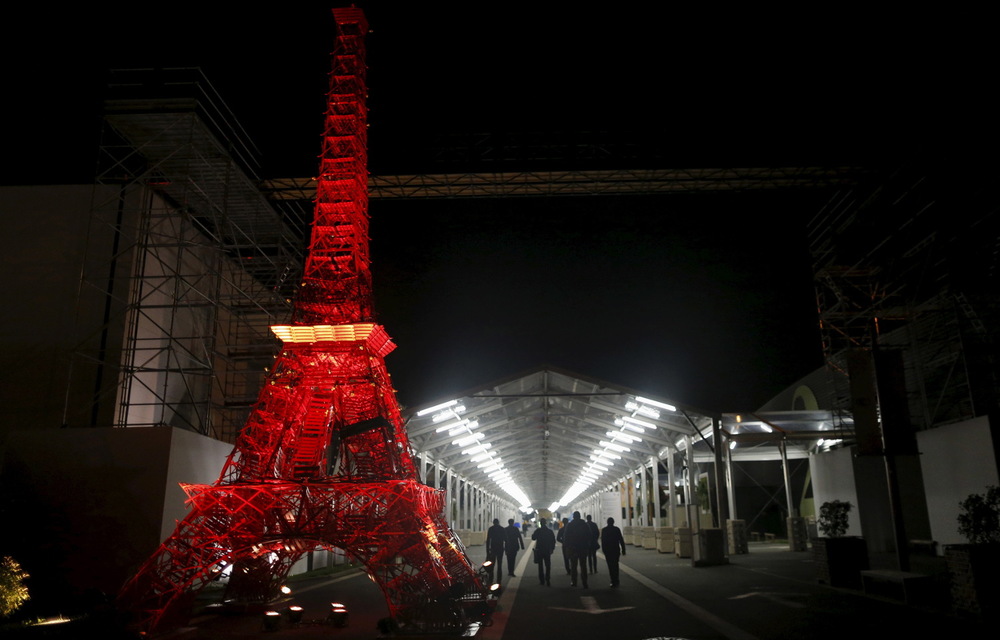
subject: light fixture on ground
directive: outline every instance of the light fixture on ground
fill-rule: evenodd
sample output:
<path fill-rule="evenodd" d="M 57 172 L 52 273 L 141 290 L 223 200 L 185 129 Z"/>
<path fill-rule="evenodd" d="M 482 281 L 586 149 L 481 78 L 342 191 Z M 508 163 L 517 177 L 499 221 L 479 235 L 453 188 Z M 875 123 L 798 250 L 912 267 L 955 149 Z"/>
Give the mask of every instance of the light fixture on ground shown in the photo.
<path fill-rule="evenodd" d="M 345 605 L 338 602 L 332 602 L 330 605 L 330 609 L 327 620 L 333 627 L 341 628 L 346 627 L 348 623 L 349 613 Z"/>
<path fill-rule="evenodd" d="M 294 625 L 301 624 L 303 617 L 303 608 L 298 605 L 291 605 L 286 610 L 286 615 L 290 624 Z"/>
<path fill-rule="evenodd" d="M 269 610 L 264 613 L 261 625 L 261 631 L 277 631 L 280 627 L 281 613 L 273 610 Z"/>

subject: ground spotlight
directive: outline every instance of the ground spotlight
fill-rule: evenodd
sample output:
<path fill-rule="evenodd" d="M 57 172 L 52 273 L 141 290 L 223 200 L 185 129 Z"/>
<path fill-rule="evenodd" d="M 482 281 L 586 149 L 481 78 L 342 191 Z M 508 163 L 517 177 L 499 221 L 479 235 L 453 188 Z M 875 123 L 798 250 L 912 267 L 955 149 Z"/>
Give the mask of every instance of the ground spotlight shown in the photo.
<path fill-rule="evenodd" d="M 339 628 L 346 627 L 348 623 L 349 613 L 346 607 L 342 603 L 332 602 L 330 605 L 330 611 L 328 615 L 328 622 L 333 626 Z"/>
<path fill-rule="evenodd" d="M 262 620 L 261 629 L 263 631 L 276 631 L 279 629 L 280 625 L 281 614 L 277 611 L 270 610 L 265 612 Z"/>
<path fill-rule="evenodd" d="M 303 618 L 303 607 L 296 605 L 291 605 L 286 610 L 286 614 L 288 618 L 288 622 L 291 624 L 296 625 L 301 623 Z"/>

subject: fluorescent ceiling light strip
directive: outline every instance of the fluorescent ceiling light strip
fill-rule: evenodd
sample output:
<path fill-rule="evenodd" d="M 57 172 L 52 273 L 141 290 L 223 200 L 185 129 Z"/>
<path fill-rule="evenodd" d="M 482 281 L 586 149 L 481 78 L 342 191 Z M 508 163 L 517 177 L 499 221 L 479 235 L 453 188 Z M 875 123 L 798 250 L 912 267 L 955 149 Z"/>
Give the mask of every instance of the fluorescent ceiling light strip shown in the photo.
<path fill-rule="evenodd" d="M 446 402 L 423 409 L 417 412 L 416 416 L 423 416 L 449 407 L 457 404 L 459 400 L 451 400 Z"/>
<path fill-rule="evenodd" d="M 477 453 L 484 452 L 492 446 L 491 443 L 486 442 L 471 448 L 462 451 L 461 453 L 464 455 L 468 455 L 473 453 Z"/>
<path fill-rule="evenodd" d="M 605 441 L 601 441 L 600 444 L 608 449 L 620 452 L 630 452 L 629 448 L 609 442 Z"/>
<path fill-rule="evenodd" d="M 656 430 L 657 426 L 647 421 L 642 420 L 629 416 L 625 416 L 621 419 L 627 424 L 632 424 L 651 429 Z"/>
<path fill-rule="evenodd" d="M 453 429 L 463 425 L 467 423 L 467 420 L 462 419 L 440 426 L 435 429 L 435 433 L 439 433 Z"/>
<path fill-rule="evenodd" d="M 480 440 L 486 436 L 482 433 L 474 433 L 464 438 L 460 438 L 453 441 L 452 444 L 456 446 L 465 446 L 474 442 Z"/>
<path fill-rule="evenodd" d="M 675 406 L 657 401 L 638 396 L 635 396 L 635 400 L 640 403 L 651 405 L 665 410 L 674 412 L 677 410 Z"/>

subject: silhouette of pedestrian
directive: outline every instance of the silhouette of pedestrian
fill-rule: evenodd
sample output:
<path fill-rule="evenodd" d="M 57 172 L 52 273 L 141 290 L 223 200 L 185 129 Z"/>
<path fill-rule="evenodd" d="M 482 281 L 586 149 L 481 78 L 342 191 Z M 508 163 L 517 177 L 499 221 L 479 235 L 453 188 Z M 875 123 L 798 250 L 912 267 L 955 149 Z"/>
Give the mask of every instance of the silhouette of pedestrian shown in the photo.
<path fill-rule="evenodd" d="M 507 560 L 507 573 L 508 577 L 516 577 L 514 572 L 516 557 L 519 549 L 524 549 L 523 538 L 519 528 L 515 527 L 513 519 L 508 519 L 508 526 L 504 529 L 505 535 L 505 549 Z"/>
<path fill-rule="evenodd" d="M 593 522 L 591 515 L 586 515 L 586 521 L 593 538 L 592 550 L 590 552 L 587 557 L 588 569 L 591 573 L 597 573 L 597 551 L 600 546 L 600 530 L 596 522 Z"/>
<path fill-rule="evenodd" d="M 504 551 L 505 532 L 498 519 L 493 519 L 493 525 L 488 529 L 486 543 L 487 561 L 492 562 L 489 572 L 492 581 L 495 570 L 496 579 L 499 581 L 502 576 L 502 566 Z"/>
<path fill-rule="evenodd" d="M 562 518 L 561 525 L 556 536 L 556 540 L 561 544 L 562 552 L 566 574 L 571 576 L 571 569 L 568 551 L 564 540 L 565 528 L 569 521 L 569 518 Z"/>
<path fill-rule="evenodd" d="M 593 545 L 593 537 L 587 524 L 581 517 L 579 511 L 574 511 L 572 520 L 564 528 L 564 546 L 569 556 L 571 571 L 571 586 L 577 586 L 578 568 L 583 588 L 588 588 L 587 557 Z"/>
<path fill-rule="evenodd" d="M 538 528 L 532 534 L 532 538 L 536 543 L 534 551 L 535 557 L 535 561 L 538 565 L 538 573 L 540 584 L 550 586 L 551 562 L 551 556 L 554 551 L 556 542 L 554 533 L 546 524 L 545 519 L 540 519 Z"/>
<path fill-rule="evenodd" d="M 601 530 L 600 536 L 601 540 L 601 548 L 606 560 L 611 581 L 609 586 L 616 587 L 619 585 L 619 562 L 620 556 L 626 555 L 626 548 L 621 530 L 614 523 L 614 519 L 610 517 L 607 520 L 607 526 Z"/>

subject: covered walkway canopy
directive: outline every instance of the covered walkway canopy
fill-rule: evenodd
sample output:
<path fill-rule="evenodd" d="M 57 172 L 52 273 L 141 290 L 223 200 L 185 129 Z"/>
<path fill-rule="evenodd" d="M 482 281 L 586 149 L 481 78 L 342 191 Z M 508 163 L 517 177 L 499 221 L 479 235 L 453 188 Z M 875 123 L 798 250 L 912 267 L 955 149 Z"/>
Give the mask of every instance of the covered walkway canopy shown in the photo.
<path fill-rule="evenodd" d="M 638 391 L 546 365 L 458 395 L 409 409 L 404 413 L 411 446 L 419 461 L 422 479 L 429 485 L 450 489 L 463 503 L 457 508 L 474 512 L 481 497 L 511 509 L 561 511 L 594 502 L 599 494 L 617 489 L 623 480 L 646 468 L 655 479 L 660 460 L 673 472 L 672 482 L 683 481 L 684 462 L 674 470 L 674 454 L 690 450 L 690 462 L 701 463 L 747 459 L 778 460 L 789 457 L 805 457 L 824 438 L 829 446 L 834 438 L 853 439 L 853 425 L 848 418 L 820 410 L 737 414 L 716 414 L 680 404 L 673 399 Z M 724 483 L 725 472 L 716 467 L 714 476 Z M 463 518 L 472 528 L 485 524 Z M 713 443 L 718 439 L 724 443 L 719 453 Z M 458 483 L 475 491 L 463 491 Z"/>
<path fill-rule="evenodd" d="M 518 507 L 555 510 L 554 505 L 568 506 L 608 489 L 632 470 L 684 446 L 684 439 L 711 438 L 713 422 L 721 417 L 665 399 L 551 367 L 541 367 L 448 399 L 412 409 L 407 415 L 407 428 L 412 447 L 421 461 L 421 471 L 428 483 L 440 487 L 440 482 L 431 478 L 442 472 L 456 475 Z"/>

